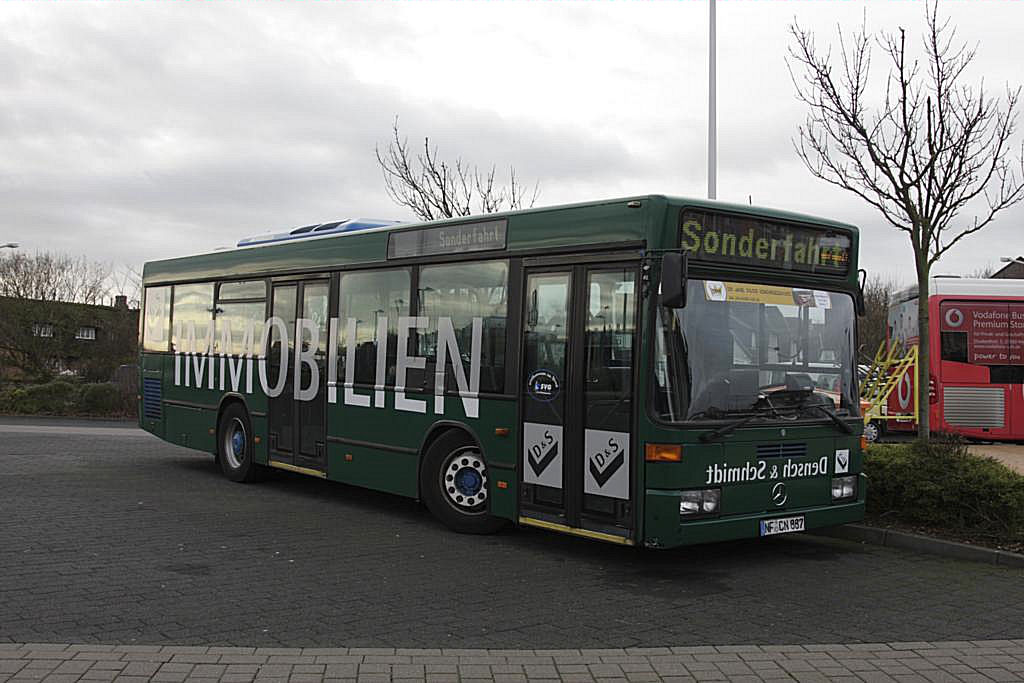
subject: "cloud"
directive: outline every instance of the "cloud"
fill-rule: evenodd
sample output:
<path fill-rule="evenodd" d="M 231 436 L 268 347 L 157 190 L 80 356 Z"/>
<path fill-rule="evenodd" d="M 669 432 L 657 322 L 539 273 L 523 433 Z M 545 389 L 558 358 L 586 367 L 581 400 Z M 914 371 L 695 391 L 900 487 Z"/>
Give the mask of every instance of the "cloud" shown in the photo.
<path fill-rule="evenodd" d="M 427 135 L 444 154 L 502 171 L 511 164 L 523 181 L 540 181 L 542 205 L 652 192 L 702 196 L 706 186 L 707 9 L 705 3 L 572 3 L 22 4 L 0 4 L 0 182 L 0 241 L 17 240 L 29 249 L 58 249 L 127 264 L 210 249 L 262 231 L 351 216 L 409 217 L 386 197 L 373 147 L 387 141 L 395 114 L 414 148 Z M 719 196 L 858 222 L 864 229 L 863 263 L 874 269 L 893 270 L 906 261 L 905 239 L 858 200 L 810 177 L 793 155 L 791 140 L 803 115 L 785 68 L 786 28 L 794 14 L 825 37 L 837 21 L 858 22 L 865 4 L 719 3 Z M 1015 78 L 1017 40 L 1011 29 L 1024 14 L 1024 7 L 989 4 L 984 14 L 951 5 L 964 36 L 984 36 L 978 67 L 994 81 Z M 1016 209 L 943 262 L 943 268 L 971 269 L 992 260 L 1018 235 L 1021 211 Z M 869 20 L 885 25 L 920 23 L 920 6 L 869 2 Z"/>

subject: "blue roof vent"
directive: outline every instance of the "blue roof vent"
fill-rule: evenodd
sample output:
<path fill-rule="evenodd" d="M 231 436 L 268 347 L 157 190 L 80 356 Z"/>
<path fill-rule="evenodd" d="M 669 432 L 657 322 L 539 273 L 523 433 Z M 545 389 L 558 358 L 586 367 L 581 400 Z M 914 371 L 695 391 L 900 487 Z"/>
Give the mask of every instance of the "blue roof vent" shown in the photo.
<path fill-rule="evenodd" d="M 289 231 L 280 233 L 270 233 L 241 239 L 237 244 L 238 247 L 259 245 L 288 241 L 310 237 L 358 231 L 401 224 L 400 221 L 374 219 L 356 218 L 320 224 L 316 224 L 295 228 Z"/>

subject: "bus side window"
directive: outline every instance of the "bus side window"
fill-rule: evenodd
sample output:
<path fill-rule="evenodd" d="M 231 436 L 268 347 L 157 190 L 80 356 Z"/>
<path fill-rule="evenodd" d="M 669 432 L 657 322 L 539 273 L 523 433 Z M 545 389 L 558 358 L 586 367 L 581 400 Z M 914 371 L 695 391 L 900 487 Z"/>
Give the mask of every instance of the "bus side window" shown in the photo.
<path fill-rule="evenodd" d="M 143 350 L 164 352 L 168 351 L 170 339 L 170 320 L 171 286 L 147 287 L 145 291 L 145 308 L 143 316 Z"/>
<path fill-rule="evenodd" d="M 968 351 L 968 340 L 966 332 L 948 332 L 944 331 L 940 333 L 941 356 L 942 360 L 967 363 Z"/>
<path fill-rule="evenodd" d="M 340 381 L 347 381 L 348 344 L 355 344 L 354 382 L 358 384 L 372 385 L 376 382 L 377 333 L 379 321 L 385 317 L 387 322 L 385 386 L 394 386 L 397 358 L 398 328 L 398 318 L 409 314 L 410 273 L 408 269 L 391 269 L 387 270 L 348 272 L 341 275 L 339 297 L 339 327 L 338 376 Z M 349 320 L 355 320 L 355 339 L 348 339 Z"/>
<path fill-rule="evenodd" d="M 193 284 L 175 285 L 173 293 L 172 317 L 173 321 L 172 340 L 172 350 L 181 353 L 207 353 L 213 340 L 211 336 L 213 330 L 214 292 L 214 283 L 199 283 Z"/>
<path fill-rule="evenodd" d="M 508 264 L 505 260 L 422 267 L 420 274 L 418 296 L 418 315 L 428 317 L 428 327 L 419 334 L 416 355 L 426 357 L 425 383 L 432 388 L 438 340 L 437 327 L 439 318 L 449 318 L 453 327 L 465 375 L 470 377 L 474 320 L 478 319 L 482 334 L 480 356 L 480 391 L 497 393 L 504 391 L 506 333 Z M 456 390 L 457 386 L 449 357 L 446 369 L 446 390 Z"/>

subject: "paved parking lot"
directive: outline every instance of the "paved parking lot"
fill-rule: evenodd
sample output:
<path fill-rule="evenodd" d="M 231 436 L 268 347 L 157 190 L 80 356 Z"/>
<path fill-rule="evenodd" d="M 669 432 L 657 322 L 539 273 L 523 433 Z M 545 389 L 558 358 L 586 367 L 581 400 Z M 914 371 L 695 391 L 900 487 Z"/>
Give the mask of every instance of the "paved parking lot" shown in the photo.
<path fill-rule="evenodd" d="M 173 447 L 124 426 L 2 419 L 0 433 L 0 643 L 80 643 L 264 647 L 505 648 L 580 648 L 1018 639 L 1024 637 L 1024 572 L 812 537 L 788 537 L 657 552 L 621 548 L 536 531 L 512 530 L 490 537 L 459 536 L 444 529 L 416 502 L 286 473 L 258 485 L 238 485 L 221 478 L 210 456 Z"/>
<path fill-rule="evenodd" d="M 1024 444 L 1012 444 L 993 443 L 989 444 L 977 444 L 970 446 L 971 452 L 977 455 L 995 458 L 1020 474 L 1024 474 Z"/>

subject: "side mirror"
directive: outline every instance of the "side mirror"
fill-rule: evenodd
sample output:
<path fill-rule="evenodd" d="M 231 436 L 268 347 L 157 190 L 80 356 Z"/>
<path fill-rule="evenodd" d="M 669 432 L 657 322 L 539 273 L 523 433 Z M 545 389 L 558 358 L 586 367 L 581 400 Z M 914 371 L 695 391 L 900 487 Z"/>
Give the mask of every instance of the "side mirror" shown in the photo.
<path fill-rule="evenodd" d="M 686 287 L 688 264 L 688 254 L 673 252 L 668 252 L 663 257 L 660 285 L 660 304 L 665 307 L 672 308 L 682 308 L 686 306 Z"/>
<path fill-rule="evenodd" d="M 857 315 L 863 317 L 866 313 L 866 307 L 864 291 L 866 282 L 867 274 L 865 269 L 859 269 L 859 287 L 855 299 L 855 309 Z"/>

